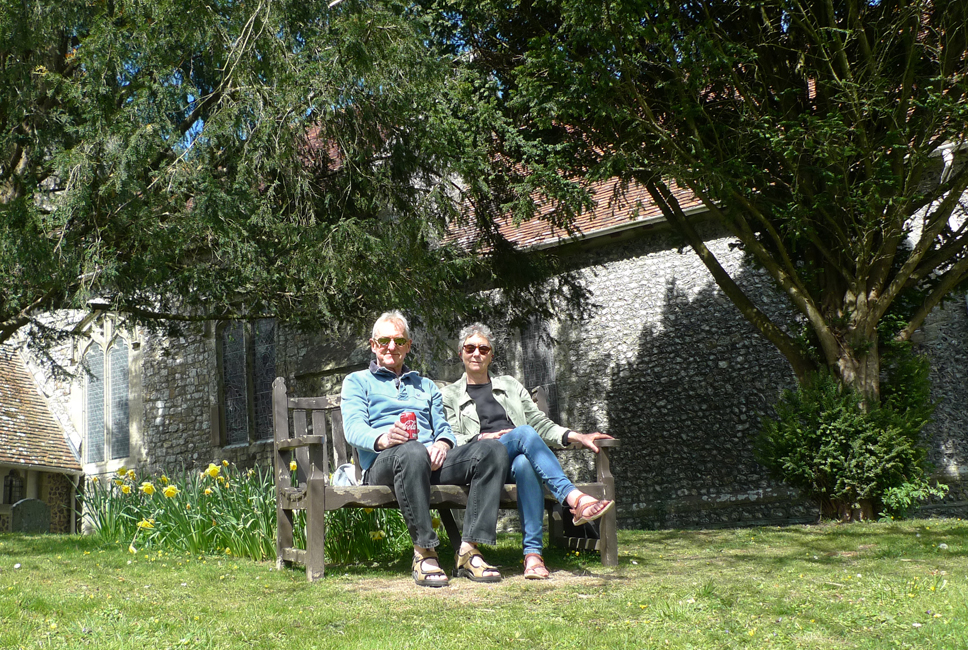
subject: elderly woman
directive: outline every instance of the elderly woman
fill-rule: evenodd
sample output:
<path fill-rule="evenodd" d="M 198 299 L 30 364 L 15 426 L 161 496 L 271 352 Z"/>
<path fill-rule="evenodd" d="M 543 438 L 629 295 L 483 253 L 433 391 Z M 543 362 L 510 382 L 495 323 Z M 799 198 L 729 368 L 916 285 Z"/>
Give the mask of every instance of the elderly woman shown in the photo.
<path fill-rule="evenodd" d="M 565 475 L 557 458 L 548 446 L 560 447 L 577 443 L 598 453 L 595 440 L 611 438 L 601 433 L 582 434 L 557 425 L 540 411 L 525 388 L 511 376 L 490 377 L 488 369 L 494 358 L 493 337 L 490 329 L 478 322 L 462 329 L 459 338 L 459 354 L 466 371 L 460 380 L 442 389 L 444 411 L 459 445 L 471 443 L 480 439 L 499 439 L 507 449 L 511 465 L 509 476 L 517 486 L 519 514 L 522 523 L 525 564 L 524 576 L 528 579 L 548 579 L 550 575 L 542 557 L 542 533 L 544 505 L 543 483 L 547 485 L 556 499 L 571 510 L 576 526 L 599 518 L 613 506 L 613 502 L 597 499 L 578 490 Z"/>

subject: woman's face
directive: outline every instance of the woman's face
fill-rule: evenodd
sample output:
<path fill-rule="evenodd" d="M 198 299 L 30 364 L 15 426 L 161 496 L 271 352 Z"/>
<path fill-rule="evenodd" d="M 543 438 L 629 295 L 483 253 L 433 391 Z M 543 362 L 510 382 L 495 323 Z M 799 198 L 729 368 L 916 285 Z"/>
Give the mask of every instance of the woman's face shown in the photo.
<path fill-rule="evenodd" d="M 464 341 L 460 351 L 460 357 L 463 362 L 466 371 L 470 373 L 475 373 L 486 372 L 490 364 L 493 360 L 494 353 L 488 339 L 478 334 L 473 334 Z"/>

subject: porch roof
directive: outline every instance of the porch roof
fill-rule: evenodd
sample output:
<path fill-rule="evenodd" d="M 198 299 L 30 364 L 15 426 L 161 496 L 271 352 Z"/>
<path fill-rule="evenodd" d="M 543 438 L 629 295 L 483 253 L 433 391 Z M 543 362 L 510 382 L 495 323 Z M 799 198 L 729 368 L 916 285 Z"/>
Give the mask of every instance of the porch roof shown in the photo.
<path fill-rule="evenodd" d="M 19 353 L 9 346 L 0 346 L 0 464 L 7 464 L 57 469 L 79 472 L 82 468 L 69 447 L 63 430 L 50 411 L 46 398 L 42 395 Z"/>

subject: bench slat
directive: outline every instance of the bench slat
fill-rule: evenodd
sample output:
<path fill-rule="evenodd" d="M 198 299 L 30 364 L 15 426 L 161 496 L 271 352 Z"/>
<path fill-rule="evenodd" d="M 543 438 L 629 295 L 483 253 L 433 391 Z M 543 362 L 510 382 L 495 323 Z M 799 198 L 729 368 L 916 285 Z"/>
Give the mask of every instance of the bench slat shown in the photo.
<path fill-rule="evenodd" d="M 277 441 L 275 444 L 276 450 L 281 451 L 305 447 L 316 444 L 322 444 L 324 441 L 324 436 L 318 435 L 305 435 L 307 436 L 296 437 L 281 441 Z"/>

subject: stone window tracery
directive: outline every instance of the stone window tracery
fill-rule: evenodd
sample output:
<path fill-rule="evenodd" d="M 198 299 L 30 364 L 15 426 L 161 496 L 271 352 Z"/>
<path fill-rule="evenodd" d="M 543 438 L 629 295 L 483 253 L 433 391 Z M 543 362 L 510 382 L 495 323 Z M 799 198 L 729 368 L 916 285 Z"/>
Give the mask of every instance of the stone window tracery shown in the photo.
<path fill-rule="evenodd" d="M 130 393 L 129 343 L 118 335 L 106 348 L 97 340 L 92 340 L 83 356 L 83 364 L 87 371 L 85 377 L 85 416 L 84 420 L 85 432 L 84 455 L 86 463 L 102 463 L 108 461 L 128 458 L 131 452 Z"/>

